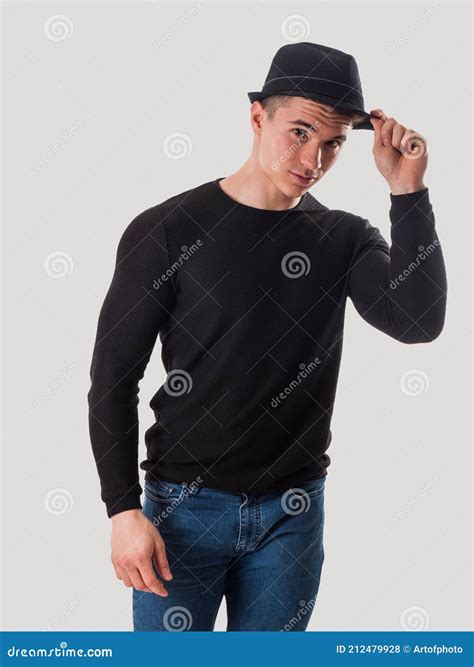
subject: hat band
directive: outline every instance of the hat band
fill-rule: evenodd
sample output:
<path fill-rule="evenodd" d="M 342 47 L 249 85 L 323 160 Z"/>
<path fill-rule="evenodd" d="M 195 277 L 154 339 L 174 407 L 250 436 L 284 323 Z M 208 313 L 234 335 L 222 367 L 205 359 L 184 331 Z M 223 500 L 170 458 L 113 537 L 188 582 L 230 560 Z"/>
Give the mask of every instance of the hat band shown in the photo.
<path fill-rule="evenodd" d="M 265 82 L 262 90 L 263 94 L 267 92 L 275 94 L 288 92 L 289 88 L 293 88 L 294 93 L 300 90 L 304 93 L 309 92 L 326 95 L 337 101 L 341 101 L 341 96 L 345 104 L 350 103 L 361 109 L 365 108 L 362 94 L 358 88 L 324 78 L 311 77 L 305 76 L 293 76 L 291 77 L 278 77 Z"/>

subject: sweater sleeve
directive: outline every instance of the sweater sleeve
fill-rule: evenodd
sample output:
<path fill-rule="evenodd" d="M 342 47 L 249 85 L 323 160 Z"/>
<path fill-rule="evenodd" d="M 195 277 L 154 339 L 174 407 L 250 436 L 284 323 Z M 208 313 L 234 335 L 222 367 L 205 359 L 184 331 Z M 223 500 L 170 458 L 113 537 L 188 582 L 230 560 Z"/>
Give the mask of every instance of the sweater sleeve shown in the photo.
<path fill-rule="evenodd" d="M 390 247 L 377 228 L 372 226 L 368 220 L 360 218 L 362 224 L 358 246 L 350 267 L 348 293 L 360 315 L 371 325 L 402 343 L 424 343 L 432 341 L 440 334 L 444 326 L 447 294 L 447 279 L 442 251 L 435 227 L 435 220 L 428 187 L 412 193 L 399 195 L 390 194 L 391 206 L 389 215 L 391 223 L 391 243 Z"/>
<path fill-rule="evenodd" d="M 138 451 L 138 404 L 139 382 L 142 378 L 160 329 L 172 310 L 175 299 L 175 287 L 170 270 L 165 225 L 155 206 L 139 214 L 126 228 L 118 244 L 115 267 L 111 283 L 100 311 L 90 371 L 91 385 L 87 396 L 89 407 L 89 429 L 93 453 L 100 479 L 101 495 L 109 518 L 122 511 L 142 507 L 140 498 L 142 490 L 139 480 Z"/>

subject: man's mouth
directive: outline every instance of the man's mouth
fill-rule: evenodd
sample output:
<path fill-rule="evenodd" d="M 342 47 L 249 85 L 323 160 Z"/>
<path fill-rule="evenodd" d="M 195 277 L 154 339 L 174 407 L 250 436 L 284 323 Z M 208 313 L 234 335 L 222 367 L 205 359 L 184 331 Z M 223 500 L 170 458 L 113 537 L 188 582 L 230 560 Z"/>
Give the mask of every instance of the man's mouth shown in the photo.
<path fill-rule="evenodd" d="M 307 177 L 303 176 L 297 172 L 289 171 L 296 183 L 307 186 L 308 185 L 313 181 L 315 180 L 314 177 Z"/>

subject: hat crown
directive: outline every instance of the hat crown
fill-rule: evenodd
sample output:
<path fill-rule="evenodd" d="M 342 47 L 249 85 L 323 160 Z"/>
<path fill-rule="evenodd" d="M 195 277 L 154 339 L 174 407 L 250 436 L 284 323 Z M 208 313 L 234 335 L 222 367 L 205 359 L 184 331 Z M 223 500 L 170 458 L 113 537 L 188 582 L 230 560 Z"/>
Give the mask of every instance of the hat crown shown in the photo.
<path fill-rule="evenodd" d="M 364 108 L 364 101 L 358 67 L 354 57 L 340 50 L 324 45 L 308 42 L 298 42 L 281 46 L 274 56 L 261 92 L 248 93 L 251 102 L 278 94 L 307 97 L 330 105 L 341 111 L 355 112 L 365 116 L 365 120 L 354 125 L 354 129 L 373 129 L 369 119 L 369 115 Z"/>
<path fill-rule="evenodd" d="M 361 84 L 357 64 L 353 56 L 342 51 L 323 45 L 307 42 L 301 42 L 292 44 L 286 44 L 279 48 L 272 61 L 265 83 L 279 77 L 309 77 L 326 80 L 332 80 L 341 84 L 356 88 L 362 96 Z"/>

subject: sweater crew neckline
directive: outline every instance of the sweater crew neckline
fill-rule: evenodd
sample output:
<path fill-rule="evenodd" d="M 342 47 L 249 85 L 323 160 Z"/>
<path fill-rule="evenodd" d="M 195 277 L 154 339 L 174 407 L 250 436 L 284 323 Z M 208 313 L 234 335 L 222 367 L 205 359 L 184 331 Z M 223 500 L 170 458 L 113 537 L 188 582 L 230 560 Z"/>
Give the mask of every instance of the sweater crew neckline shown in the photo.
<path fill-rule="evenodd" d="M 220 177 L 211 182 L 216 185 L 216 188 L 220 194 L 221 199 L 229 204 L 232 204 L 236 212 L 244 212 L 253 215 L 260 215 L 268 217 L 280 217 L 294 211 L 299 212 L 305 209 L 302 203 L 306 203 L 310 198 L 308 192 L 305 192 L 300 199 L 297 205 L 288 209 L 264 209 L 251 206 L 242 203 L 234 199 L 224 191 L 219 182 L 226 177 Z"/>

